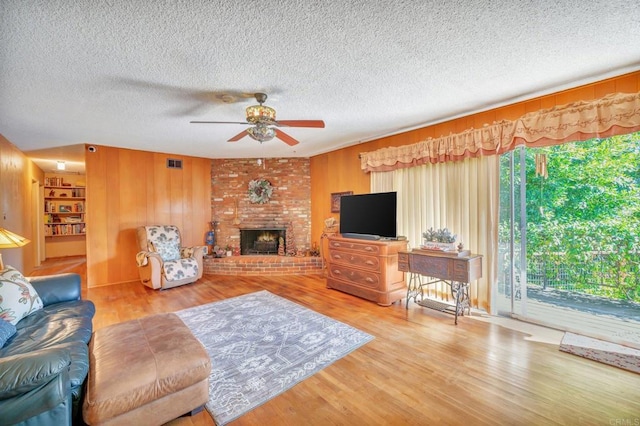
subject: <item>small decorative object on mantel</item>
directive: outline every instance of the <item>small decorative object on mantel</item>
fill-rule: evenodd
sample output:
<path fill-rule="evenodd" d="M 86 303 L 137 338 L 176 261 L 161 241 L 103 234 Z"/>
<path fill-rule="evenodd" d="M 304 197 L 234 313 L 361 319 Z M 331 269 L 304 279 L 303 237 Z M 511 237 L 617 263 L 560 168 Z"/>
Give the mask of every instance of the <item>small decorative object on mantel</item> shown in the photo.
<path fill-rule="evenodd" d="M 217 244 L 213 249 L 214 257 L 219 258 L 225 257 L 225 250 L 220 247 Z"/>
<path fill-rule="evenodd" d="M 331 233 L 335 233 L 338 231 L 339 225 L 335 218 L 331 217 L 328 218 L 324 220 L 324 222 L 325 227 L 323 232 L 327 234 Z"/>
<path fill-rule="evenodd" d="M 284 239 L 283 237 L 279 237 L 278 252 L 278 256 L 284 256 L 285 254 L 285 246 Z"/>
<path fill-rule="evenodd" d="M 295 242 L 295 238 L 293 224 L 289 221 L 286 231 L 286 255 L 289 256 L 295 256 L 297 251 L 296 249 Z"/>
<path fill-rule="evenodd" d="M 266 179 L 262 178 L 260 179 L 250 180 L 248 190 L 249 199 L 251 203 L 264 204 L 268 202 L 273 192 L 273 188 L 270 182 Z"/>
<path fill-rule="evenodd" d="M 435 230 L 430 228 L 422 234 L 424 240 L 423 241 L 422 249 L 442 251 L 457 251 L 456 242 L 457 235 L 452 233 L 446 228 Z"/>

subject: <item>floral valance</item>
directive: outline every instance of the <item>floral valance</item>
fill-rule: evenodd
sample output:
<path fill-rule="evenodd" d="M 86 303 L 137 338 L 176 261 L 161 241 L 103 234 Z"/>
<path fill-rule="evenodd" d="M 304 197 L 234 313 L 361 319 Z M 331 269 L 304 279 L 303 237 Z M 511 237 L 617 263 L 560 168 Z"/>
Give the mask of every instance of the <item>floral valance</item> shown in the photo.
<path fill-rule="evenodd" d="M 606 137 L 640 130 L 640 93 L 634 94 L 614 94 L 595 101 L 573 103 L 527 114 L 514 121 L 506 120 L 483 126 L 479 129 L 470 129 L 460 133 L 425 140 L 414 144 L 380 149 L 372 152 L 360 154 L 362 169 L 367 172 L 378 171 L 388 171 L 430 163 L 437 163 L 461 160 L 465 158 L 499 154 L 523 144 L 534 147 L 553 145 L 571 141 L 585 140 L 596 137 Z"/>

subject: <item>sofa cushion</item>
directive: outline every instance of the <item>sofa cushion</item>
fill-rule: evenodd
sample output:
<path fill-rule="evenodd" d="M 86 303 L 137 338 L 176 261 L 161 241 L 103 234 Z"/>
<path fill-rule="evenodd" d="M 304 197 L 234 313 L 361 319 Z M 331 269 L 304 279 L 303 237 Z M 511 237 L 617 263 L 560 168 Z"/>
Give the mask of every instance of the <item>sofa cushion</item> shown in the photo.
<path fill-rule="evenodd" d="M 170 240 L 157 240 L 152 243 L 155 252 L 157 252 L 165 262 L 168 261 L 174 261 L 180 259 L 180 248 L 176 241 Z"/>
<path fill-rule="evenodd" d="M 5 269 L 0 272 L 0 317 L 14 325 L 16 325 L 20 320 L 43 307 L 42 301 L 33 287 L 19 271 L 12 267 L 7 265 Z"/>
<path fill-rule="evenodd" d="M 42 309 L 32 314 L 18 323 L 16 327 L 18 331 L 24 328 L 35 326 L 36 327 L 45 327 L 47 323 L 70 318 L 83 318 L 92 319 L 95 314 L 95 306 L 91 300 L 77 300 L 76 301 L 62 302 L 46 306 Z"/>
<path fill-rule="evenodd" d="M 6 320 L 0 319 L 0 350 L 4 346 L 7 341 L 16 333 L 16 327 L 12 324 Z"/>
<path fill-rule="evenodd" d="M 187 278 L 192 278 L 198 276 L 198 263 L 196 259 L 192 257 L 192 258 L 173 260 L 175 261 L 165 261 L 163 265 L 163 272 L 167 281 L 181 280 Z"/>
<path fill-rule="evenodd" d="M 76 342 L 87 346 L 92 334 L 92 320 L 95 310 L 93 303 L 87 300 L 68 302 L 48 306 L 41 310 L 36 312 L 18 323 L 17 330 L 10 344 L 0 350 L 0 357 L 21 354 L 44 348 L 48 348 L 71 342 Z"/>

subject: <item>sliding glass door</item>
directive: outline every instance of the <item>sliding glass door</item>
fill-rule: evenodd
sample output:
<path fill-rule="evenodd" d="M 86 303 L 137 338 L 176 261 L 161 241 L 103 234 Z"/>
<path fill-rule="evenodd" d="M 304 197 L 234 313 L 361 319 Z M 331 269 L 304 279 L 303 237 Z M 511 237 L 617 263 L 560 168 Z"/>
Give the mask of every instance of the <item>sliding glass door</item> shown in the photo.
<path fill-rule="evenodd" d="M 498 272 L 497 276 L 498 290 L 494 301 L 499 315 L 506 315 L 521 316 L 526 315 L 527 297 L 526 274 L 526 217 L 523 200 L 526 196 L 526 179 L 524 175 L 525 165 L 525 149 L 521 147 L 500 156 L 500 202 L 498 244 Z"/>
<path fill-rule="evenodd" d="M 640 133 L 534 149 L 519 148 L 501 156 L 498 285 L 494 300 L 498 313 L 599 337 L 614 336 L 616 340 L 640 344 L 640 218 Z"/>

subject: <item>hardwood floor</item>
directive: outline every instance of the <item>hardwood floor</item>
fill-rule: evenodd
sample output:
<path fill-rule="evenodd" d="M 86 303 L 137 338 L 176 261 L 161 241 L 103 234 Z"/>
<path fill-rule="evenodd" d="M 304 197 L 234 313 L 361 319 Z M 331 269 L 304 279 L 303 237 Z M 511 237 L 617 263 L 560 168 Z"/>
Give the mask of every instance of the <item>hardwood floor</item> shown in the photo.
<path fill-rule="evenodd" d="M 502 424 L 507 425 L 640 425 L 640 375 L 561 352 L 556 344 L 526 340 L 527 334 L 493 323 L 464 316 L 455 327 L 452 315 L 434 311 L 412 304 L 407 311 L 402 303 L 384 307 L 325 287 L 325 279 L 319 276 L 242 277 L 208 275 L 197 283 L 163 291 L 154 291 L 137 282 L 87 289 L 84 258 L 65 258 L 45 262 L 32 276 L 61 272 L 77 272 L 83 276 L 83 296 L 96 304 L 95 329 L 119 322 L 152 314 L 177 310 L 264 289 L 374 335 L 375 339 L 289 390 L 236 420 L 229 425 L 429 425 L 433 424 L 464 425 Z M 197 415 L 173 420 L 170 425 L 214 425 L 211 417 L 204 411 Z"/>

